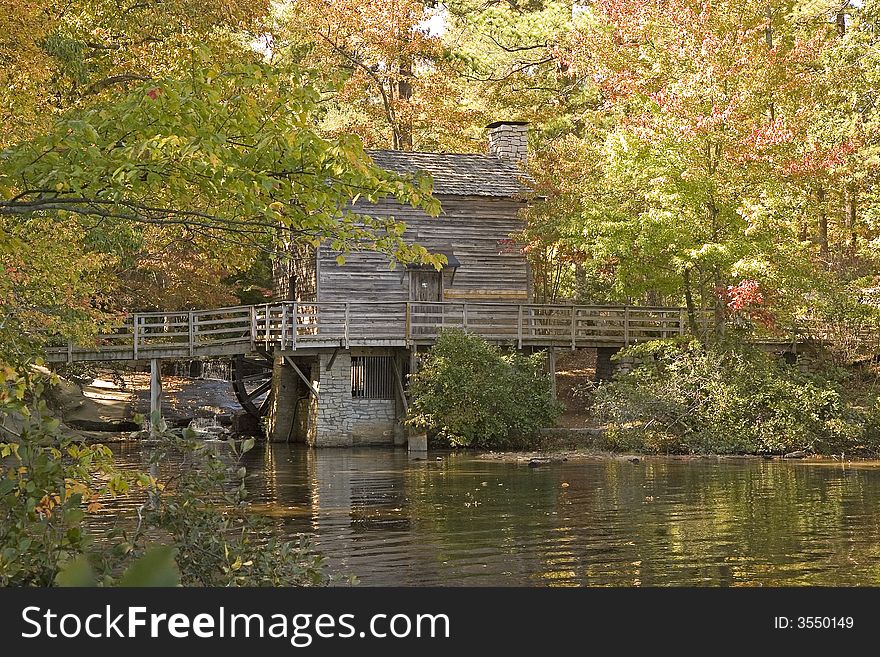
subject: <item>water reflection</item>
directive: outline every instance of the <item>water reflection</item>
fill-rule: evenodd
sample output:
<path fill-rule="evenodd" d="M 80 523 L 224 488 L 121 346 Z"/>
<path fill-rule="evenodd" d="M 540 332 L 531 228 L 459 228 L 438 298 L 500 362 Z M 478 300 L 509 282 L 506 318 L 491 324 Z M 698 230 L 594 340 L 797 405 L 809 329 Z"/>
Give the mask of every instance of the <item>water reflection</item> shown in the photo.
<path fill-rule="evenodd" d="M 443 454 L 439 460 L 411 461 L 405 451 L 375 449 L 310 450 L 284 445 L 267 445 L 247 455 L 252 496 L 257 509 L 276 518 L 280 533 L 310 533 L 336 573 L 355 574 L 366 585 L 863 585 L 880 583 L 880 468 L 865 464 L 842 466 L 756 460 L 699 460 L 647 459 L 635 464 L 622 460 L 556 463 L 538 468 L 478 459 L 466 454 Z M 129 447 L 118 450 L 120 459 L 136 465 L 142 457 L 139 449 Z"/>

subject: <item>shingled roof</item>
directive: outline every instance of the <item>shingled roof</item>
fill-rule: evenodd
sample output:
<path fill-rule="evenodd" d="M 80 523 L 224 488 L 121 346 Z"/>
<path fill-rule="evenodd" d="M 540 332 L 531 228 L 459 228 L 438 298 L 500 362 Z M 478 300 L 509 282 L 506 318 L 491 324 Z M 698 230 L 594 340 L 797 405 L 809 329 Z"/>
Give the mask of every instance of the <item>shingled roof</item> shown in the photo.
<path fill-rule="evenodd" d="M 431 175 L 434 183 L 433 193 L 439 195 L 510 197 L 526 193 L 530 190 L 523 182 L 527 179 L 516 165 L 491 155 L 473 154 L 410 152 L 383 150 L 367 150 L 375 164 L 381 168 L 401 174 L 421 172 Z"/>

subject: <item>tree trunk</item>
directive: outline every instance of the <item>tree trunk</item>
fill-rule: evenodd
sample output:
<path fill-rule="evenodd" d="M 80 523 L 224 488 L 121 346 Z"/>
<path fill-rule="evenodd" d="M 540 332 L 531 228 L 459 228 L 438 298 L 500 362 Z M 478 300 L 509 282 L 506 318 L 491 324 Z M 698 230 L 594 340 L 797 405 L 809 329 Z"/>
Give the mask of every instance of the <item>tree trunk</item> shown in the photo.
<path fill-rule="evenodd" d="M 856 253 L 857 239 L 856 229 L 857 213 L 857 192 L 854 184 L 846 186 L 845 197 L 845 220 L 848 237 L 848 248 L 850 257 L 854 257 Z"/>
<path fill-rule="evenodd" d="M 690 331 L 693 335 L 698 335 L 698 327 L 691 286 L 690 273 L 690 269 L 685 269 L 683 272 L 683 279 L 685 300 L 688 318 L 688 323 Z"/>
<path fill-rule="evenodd" d="M 408 106 L 412 97 L 413 90 L 411 81 L 412 77 L 412 65 L 410 61 L 404 61 L 399 67 L 399 78 L 397 84 L 397 92 L 398 98 L 402 103 L 401 110 L 398 114 L 398 124 L 395 136 L 396 143 L 393 147 L 397 150 L 413 151 L 413 127 L 410 112 Z"/>
<path fill-rule="evenodd" d="M 575 286 L 575 298 L 582 303 L 587 297 L 586 291 L 587 285 L 587 275 L 586 268 L 581 264 L 575 264 L 574 272 Z"/>
<path fill-rule="evenodd" d="M 825 188 L 821 186 L 817 188 L 817 199 L 819 216 L 818 217 L 818 233 L 817 237 L 820 251 L 820 257 L 826 267 L 829 265 L 830 256 L 828 231 L 827 202 Z"/>
<path fill-rule="evenodd" d="M 772 9 L 769 4 L 766 8 L 767 26 L 765 30 L 765 38 L 768 49 L 773 49 L 773 40 L 772 17 L 773 19 Z M 771 93 L 769 101 L 769 118 L 771 123 L 775 121 L 775 104 Z"/>
<path fill-rule="evenodd" d="M 714 271 L 714 285 L 716 290 L 714 308 L 714 326 L 716 337 L 720 338 L 724 335 L 726 324 L 726 297 L 722 290 L 726 289 L 719 269 L 716 267 Z"/>

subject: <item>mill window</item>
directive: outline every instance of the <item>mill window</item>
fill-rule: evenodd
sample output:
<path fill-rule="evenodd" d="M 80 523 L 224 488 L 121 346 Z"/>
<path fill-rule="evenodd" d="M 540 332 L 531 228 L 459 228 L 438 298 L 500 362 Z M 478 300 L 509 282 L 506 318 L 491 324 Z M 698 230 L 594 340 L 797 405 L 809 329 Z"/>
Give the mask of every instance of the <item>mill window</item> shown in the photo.
<path fill-rule="evenodd" d="M 394 383 L 393 360 L 392 356 L 353 356 L 351 360 L 351 381 L 352 397 L 368 399 L 394 399 Z"/>

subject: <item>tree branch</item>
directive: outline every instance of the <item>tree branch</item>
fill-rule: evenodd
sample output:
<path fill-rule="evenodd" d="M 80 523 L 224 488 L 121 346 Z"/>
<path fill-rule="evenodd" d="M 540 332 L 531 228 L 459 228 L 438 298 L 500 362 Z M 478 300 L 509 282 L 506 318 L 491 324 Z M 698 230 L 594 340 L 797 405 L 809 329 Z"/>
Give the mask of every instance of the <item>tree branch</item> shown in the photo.
<path fill-rule="evenodd" d="M 94 83 L 88 88 L 87 93 L 92 94 L 98 93 L 104 89 L 114 85 L 134 81 L 148 81 L 152 79 L 151 77 L 137 74 L 121 74 L 119 75 L 111 76 L 98 81 Z"/>

